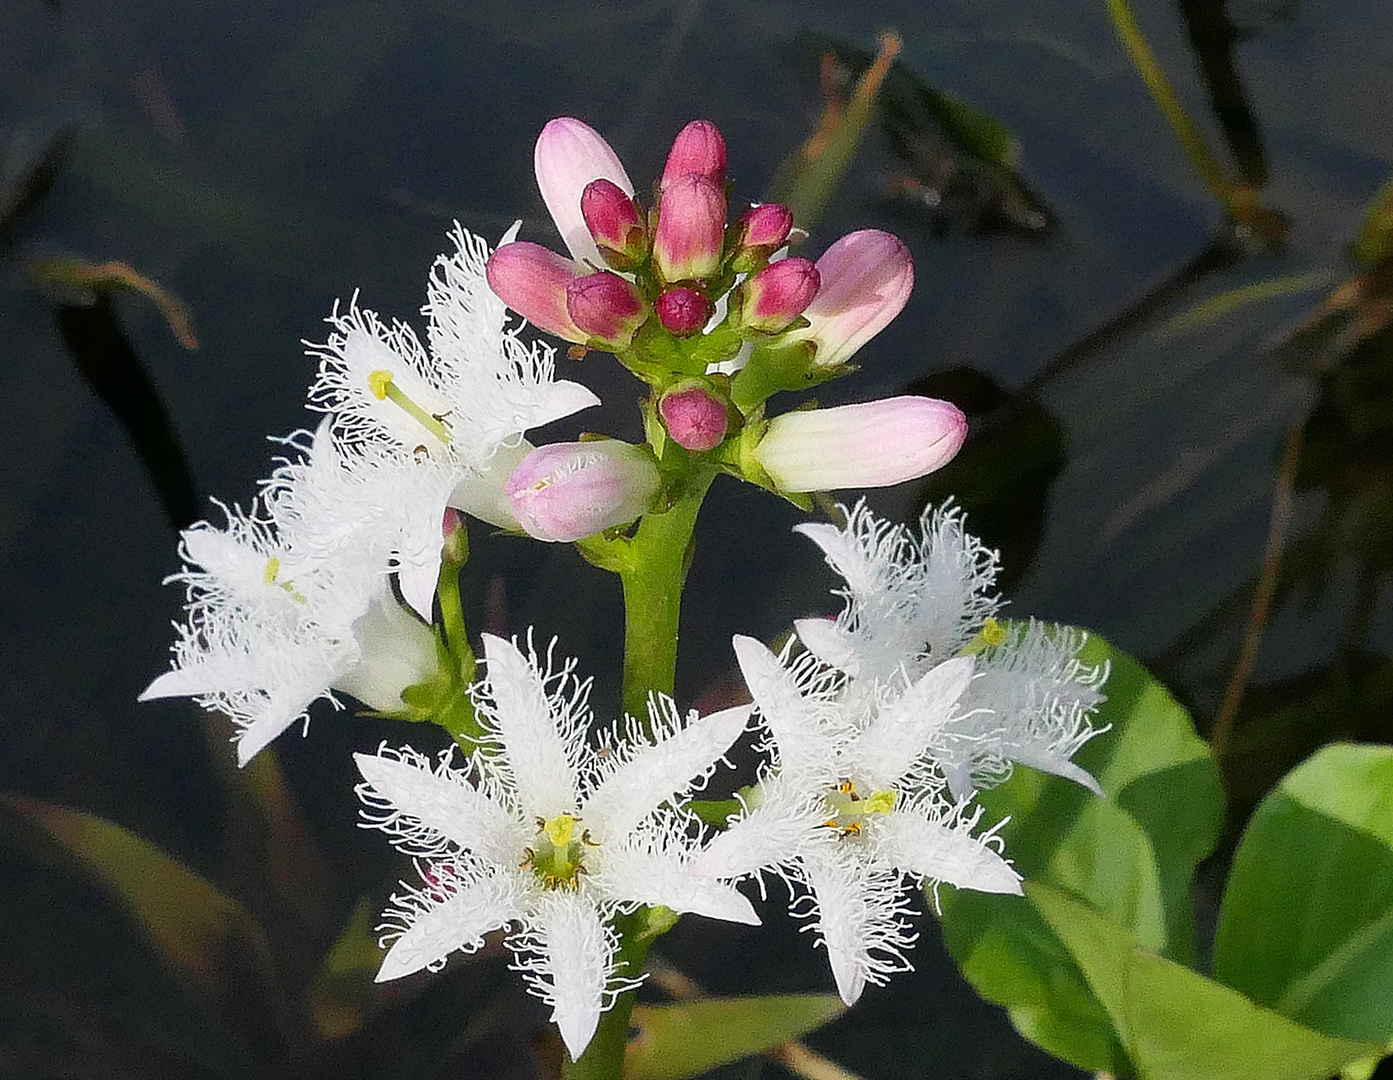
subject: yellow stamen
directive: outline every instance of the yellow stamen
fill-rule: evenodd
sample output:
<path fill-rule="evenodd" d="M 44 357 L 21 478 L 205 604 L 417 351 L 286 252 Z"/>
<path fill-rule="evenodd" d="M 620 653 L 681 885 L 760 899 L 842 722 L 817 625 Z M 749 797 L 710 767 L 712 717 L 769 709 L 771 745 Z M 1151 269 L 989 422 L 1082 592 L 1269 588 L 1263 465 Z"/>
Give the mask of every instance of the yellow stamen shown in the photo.
<path fill-rule="evenodd" d="M 451 440 L 450 432 L 439 418 L 428 413 L 395 384 L 393 373 L 385 369 L 376 369 L 368 373 L 367 384 L 370 391 L 377 400 L 390 400 L 425 428 L 440 442 L 448 444 Z"/>
<path fill-rule="evenodd" d="M 895 806 L 897 799 L 897 794 L 891 790 L 873 792 L 865 801 L 865 806 L 861 813 L 870 814 L 882 814 L 889 813 Z"/>
<path fill-rule="evenodd" d="M 279 558 L 273 556 L 268 559 L 265 566 L 263 574 L 263 582 L 268 585 L 276 582 L 280 567 L 280 562 Z"/>
<path fill-rule="evenodd" d="M 980 634 L 987 647 L 998 647 L 1005 643 L 1007 638 L 1007 632 L 1004 626 L 994 617 L 988 616 L 984 622 Z"/>

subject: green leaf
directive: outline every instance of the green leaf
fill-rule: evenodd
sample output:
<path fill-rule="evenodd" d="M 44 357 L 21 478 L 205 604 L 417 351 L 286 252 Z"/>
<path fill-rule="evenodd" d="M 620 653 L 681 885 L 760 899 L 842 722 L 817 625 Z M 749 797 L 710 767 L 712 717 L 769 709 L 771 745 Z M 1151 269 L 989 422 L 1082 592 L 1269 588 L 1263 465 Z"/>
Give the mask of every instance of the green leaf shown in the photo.
<path fill-rule="evenodd" d="M 1107 1010 L 1142 1080 L 1320 1080 L 1377 1051 L 1379 1044 L 1333 1038 L 1311 1030 L 1257 1004 L 1241 994 L 1144 948 L 1133 934 L 1063 890 L 1033 882 L 1025 887 L 1030 902 L 1074 956 L 1098 999 Z"/>
<path fill-rule="evenodd" d="M 631 1019 L 638 1032 L 628 1043 L 623 1073 L 624 1080 L 681 1080 L 750 1055 L 759 1053 L 806 1034 L 840 1015 L 845 1007 L 836 995 L 791 995 L 707 1000 L 664 1006 L 635 1006 Z"/>
<path fill-rule="evenodd" d="M 107 820 L 36 799 L 6 793 L 0 796 L 0 807 L 39 830 L 41 835 L 71 856 L 129 912 L 160 959 L 227 1011 L 246 1012 L 250 975 L 258 1009 L 277 1005 L 269 948 L 261 928 L 240 904 L 148 841 Z"/>
<path fill-rule="evenodd" d="M 1196 864 L 1213 850 L 1221 828 L 1223 804 L 1219 775 L 1208 746 L 1196 734 L 1186 710 L 1133 659 L 1092 635 L 1080 653 L 1082 662 L 1112 666 L 1097 722 L 1113 726 L 1084 746 L 1074 759 L 1098 779 L 1109 797 L 1100 800 L 1072 782 L 1020 767 L 1007 783 L 980 796 L 988 820 L 1012 818 L 1002 831 L 1007 853 L 1028 881 L 1040 881 L 1071 890 L 1157 953 L 1183 963 L 1193 960 L 1194 936 L 1189 884 Z M 943 889 L 941 896 L 945 941 L 967 977 L 983 995 L 1007 1008 L 1018 1031 L 1048 1051 L 1085 1069 L 1127 1072 L 1123 1049 L 1110 1018 L 1071 953 L 1039 916 L 1017 898 Z"/>
<path fill-rule="evenodd" d="M 1339 744 L 1325 747 L 1287 775 L 1257 808 L 1240 842 L 1221 908 L 1213 965 L 1214 977 L 1266 1005 L 1326 1034 L 1387 1043 L 1393 1036 L 1393 747 Z"/>

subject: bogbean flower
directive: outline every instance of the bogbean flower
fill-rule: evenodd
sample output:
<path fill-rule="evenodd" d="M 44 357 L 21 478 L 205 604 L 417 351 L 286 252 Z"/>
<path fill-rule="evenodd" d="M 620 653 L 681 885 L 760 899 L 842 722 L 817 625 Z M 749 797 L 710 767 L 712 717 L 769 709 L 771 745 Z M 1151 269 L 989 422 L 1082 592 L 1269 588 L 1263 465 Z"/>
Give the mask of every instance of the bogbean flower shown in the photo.
<path fill-rule="evenodd" d="M 833 569 L 845 580 L 843 609 L 834 620 L 806 619 L 796 622 L 799 637 L 821 660 L 847 675 L 850 689 L 867 693 L 891 683 L 899 671 L 911 680 L 969 649 L 976 651 L 977 675 L 963 698 L 962 708 L 935 745 L 939 768 L 957 799 L 1007 776 L 1013 762 L 1068 778 L 1102 794 L 1095 779 L 1070 760 L 1081 746 L 1100 731 L 1089 719 L 1100 702 L 1108 668 L 1087 665 L 1076 659 L 1085 636 L 1034 621 L 1008 628 L 994 618 L 1003 603 L 993 588 L 998 566 L 996 555 L 966 531 L 961 511 L 950 506 L 924 510 L 917 537 L 904 527 L 879 519 L 862 503 L 848 511 L 845 528 L 815 522 L 795 527 L 819 546 Z"/>
<path fill-rule="evenodd" d="M 883 984 L 893 972 L 909 967 L 905 953 L 914 940 L 903 882 L 907 876 L 919 884 L 941 882 L 987 892 L 1020 893 L 1020 878 L 995 848 L 991 832 L 973 836 L 981 811 L 964 802 L 948 803 L 933 785 L 925 756 L 955 716 L 975 670 L 973 657 L 950 658 L 884 696 L 850 700 L 841 695 L 842 677 L 810 653 L 793 656 L 792 644 L 778 657 L 752 638 L 737 637 L 734 642 L 739 664 L 768 737 L 771 765 L 744 813 L 710 843 L 694 864 L 694 872 L 734 879 L 773 868 L 786 879 L 796 894 L 790 910 L 809 919 L 826 950 L 840 996 L 850 1006 L 868 983 Z"/>
<path fill-rule="evenodd" d="M 647 450 L 616 440 L 599 440 L 544 445 L 528 454 L 508 478 L 505 489 L 513 513 L 525 532 L 537 539 L 552 542 L 572 542 L 633 520 L 648 510 L 661 483 L 658 471 Z"/>
<path fill-rule="evenodd" d="M 423 882 L 393 897 L 382 944 L 390 946 L 377 977 L 379 982 L 442 966 L 453 951 L 474 952 L 489 931 L 510 926 L 509 944 L 532 991 L 548 1003 L 571 1057 L 579 1057 L 616 994 L 634 985 L 637 972 L 621 970 L 612 916 L 645 905 L 757 925 L 753 908 L 734 888 L 693 870 L 692 821 L 669 807 L 699 789 L 747 724 L 748 707 L 682 720 L 670 698 L 651 698 L 648 735 L 633 721 L 610 732 L 595 749 L 587 743 L 589 682 L 577 680 L 569 663 L 557 667 L 500 638 L 484 635 L 485 681 L 471 691 L 485 730 L 480 748 L 458 767 L 449 752 L 435 764 L 409 748 L 357 755 L 367 825 L 385 831 L 399 848 L 417 858 Z"/>

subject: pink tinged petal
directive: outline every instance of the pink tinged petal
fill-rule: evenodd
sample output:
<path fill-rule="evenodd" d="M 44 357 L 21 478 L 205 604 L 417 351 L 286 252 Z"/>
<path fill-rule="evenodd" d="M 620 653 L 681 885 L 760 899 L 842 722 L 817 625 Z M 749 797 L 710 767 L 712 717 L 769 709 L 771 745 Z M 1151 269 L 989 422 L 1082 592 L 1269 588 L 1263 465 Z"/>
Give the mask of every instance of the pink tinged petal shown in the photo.
<path fill-rule="evenodd" d="M 499 448 L 485 470 L 467 472 L 459 479 L 448 500 L 448 505 L 502 529 L 521 531 L 521 526 L 513 515 L 510 502 L 504 490 L 507 479 L 534 447 L 524 439 L 515 446 L 505 445 Z"/>
<path fill-rule="evenodd" d="M 705 120 L 694 120 L 687 124 L 676 137 L 670 150 L 661 179 L 661 188 L 665 191 L 671 182 L 689 174 L 697 174 L 707 179 L 718 188 L 724 186 L 727 163 L 727 152 L 723 137 L 715 124 Z"/>
<path fill-rule="evenodd" d="M 388 801 L 402 814 L 415 819 L 462 849 L 504 866 L 515 863 L 527 836 L 520 836 L 519 822 L 503 808 L 470 785 L 397 758 L 359 753 L 353 756 L 359 771 L 378 797 Z"/>
<path fill-rule="evenodd" d="M 543 541 L 572 542 L 633 520 L 648 510 L 661 482 L 657 469 L 646 451 L 614 439 L 554 444 L 537 448 L 522 461 L 507 480 L 504 490 L 514 516 L 528 534 Z"/>
<path fill-rule="evenodd" d="M 875 788 L 889 788 L 896 784 L 926 752 L 935 736 L 948 724 L 960 699 L 972 680 L 976 658 L 965 656 L 950 659 L 934 667 L 897 699 L 882 706 L 877 714 L 847 750 L 847 757 Z"/>
<path fill-rule="evenodd" d="M 647 239 L 644 221 L 631 195 L 608 179 L 596 179 L 586 186 L 581 197 L 581 211 L 585 222 L 602 255 L 620 268 L 627 269 L 642 261 L 647 253 Z"/>
<path fill-rule="evenodd" d="M 592 337 L 625 349 L 632 340 L 634 334 L 647 318 L 649 311 L 647 305 L 633 284 L 615 273 L 603 271 L 574 279 L 567 287 L 566 302 L 568 312 L 575 325 Z"/>
<path fill-rule="evenodd" d="M 533 968 L 536 988 L 542 989 L 553 1010 L 552 1015 L 572 1060 L 579 1058 L 595 1032 L 604 1004 L 604 993 L 613 965 L 613 948 L 598 911 L 584 894 L 552 891 L 543 896 L 530 920 L 541 953 Z"/>
<path fill-rule="evenodd" d="M 953 828 L 930 819 L 921 812 L 894 810 L 876 821 L 877 862 L 925 880 L 946 882 L 957 887 L 992 893 L 1022 895 L 1021 878 L 1006 860 L 989 846 L 970 834 L 965 827 Z"/>
<path fill-rule="evenodd" d="M 782 492 L 806 492 L 889 486 L 926 475 L 945 465 L 958 452 L 967 434 L 966 418 L 952 403 L 916 396 L 904 396 L 860 404 L 787 413 L 774 418 L 754 451 L 754 458 Z"/>
<path fill-rule="evenodd" d="M 593 878 L 596 888 L 608 899 L 618 902 L 639 902 L 649 906 L 662 905 L 679 912 L 750 925 L 760 925 L 760 919 L 747 899 L 734 888 L 698 874 L 683 865 L 676 855 L 633 848 L 607 846 L 603 858 L 603 870 Z"/>
<path fill-rule="evenodd" d="M 809 306 L 819 288 L 819 273 L 810 259 L 791 257 L 769 264 L 738 287 L 736 324 L 769 333 L 781 332 Z"/>
<path fill-rule="evenodd" d="M 904 244 L 893 235 L 877 230 L 863 230 L 847 234 L 834 243 L 817 262 L 822 282 L 818 295 L 803 314 L 812 324 L 806 335 L 818 345 L 815 361 L 820 367 L 844 363 L 903 309 L 912 290 L 914 278 L 912 258 Z"/>
<path fill-rule="evenodd" d="M 668 282 L 707 277 L 718 269 L 723 245 L 726 208 L 725 196 L 718 186 L 700 174 L 687 174 L 672 181 L 664 190 L 660 199 L 653 254 L 654 263 L 661 278 Z"/>
<path fill-rule="evenodd" d="M 724 441 L 729 421 L 729 416 L 726 404 L 700 385 L 666 392 L 659 402 L 658 411 L 670 436 L 679 445 L 692 452 L 704 452 L 714 448 Z"/>
<path fill-rule="evenodd" d="M 712 317 L 715 308 L 704 293 L 689 286 L 672 286 L 662 292 L 654 303 L 655 310 L 660 322 L 667 331 L 677 337 L 688 337 L 701 331 Z"/>
<path fill-rule="evenodd" d="M 585 221 L 581 206 L 582 194 L 588 184 L 597 179 L 607 179 L 628 196 L 633 196 L 634 188 L 617 156 L 609 145 L 596 131 L 580 120 L 564 117 L 551 120 L 545 125 L 536 143 L 534 161 L 537 183 L 546 205 L 574 260 L 600 264 L 600 255 Z"/>
<path fill-rule="evenodd" d="M 744 730 L 751 710 L 748 706 L 739 706 L 701 718 L 651 745 L 642 746 L 626 761 L 611 772 L 589 797 L 579 815 L 594 832 L 597 839 L 617 840 L 635 829 L 645 817 L 677 795 L 686 793 L 726 752 Z"/>
<path fill-rule="evenodd" d="M 509 883 L 503 875 L 495 875 L 469 885 L 451 886 L 456 890 L 443 901 L 409 914 L 409 927 L 392 944 L 375 978 L 375 982 L 385 982 L 406 976 L 442 962 L 453 951 L 475 951 L 482 943 L 483 935 L 515 919 L 519 914 L 515 908 Z"/>
<path fill-rule="evenodd" d="M 800 640 L 820 661 L 854 676 L 858 665 L 853 637 L 838 625 L 835 619 L 821 618 L 795 619 L 795 629 Z"/>
<path fill-rule="evenodd" d="M 831 705 L 827 702 L 805 696 L 794 676 L 767 647 L 755 639 L 737 634 L 733 639 L 733 647 L 747 686 L 765 724 L 773 735 L 781 767 L 792 775 L 831 778 L 824 775 L 832 768 L 835 751 L 831 741 Z"/>
<path fill-rule="evenodd" d="M 486 267 L 486 276 L 489 286 L 509 307 L 540 328 L 575 343 L 585 343 L 589 336 L 575 325 L 567 309 L 567 286 L 584 272 L 583 267 L 537 244 L 520 241 L 498 247 L 489 258 Z"/>
<path fill-rule="evenodd" d="M 763 869 L 789 864 L 807 844 L 809 838 L 820 825 L 812 803 L 800 804 L 792 798 L 765 802 L 715 837 L 690 863 L 690 872 L 700 877 L 710 877 L 735 880 Z"/>
<path fill-rule="evenodd" d="M 575 811 L 577 800 L 576 776 L 572 761 L 572 750 L 552 711 L 541 675 L 513 643 L 485 632 L 482 636 L 485 656 L 487 693 L 493 704 L 490 722 L 503 750 L 502 757 L 510 771 L 520 815 L 525 820 L 548 819 L 560 813 Z"/>

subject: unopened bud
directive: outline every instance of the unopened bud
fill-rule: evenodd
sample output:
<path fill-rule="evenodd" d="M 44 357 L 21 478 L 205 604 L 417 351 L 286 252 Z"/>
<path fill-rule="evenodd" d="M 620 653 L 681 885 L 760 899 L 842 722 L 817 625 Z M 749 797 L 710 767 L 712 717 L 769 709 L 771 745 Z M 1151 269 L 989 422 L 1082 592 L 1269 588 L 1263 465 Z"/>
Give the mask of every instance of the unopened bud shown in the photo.
<path fill-rule="evenodd" d="M 538 244 L 520 241 L 503 245 L 493 252 L 486 265 L 486 277 L 490 287 L 509 307 L 537 326 L 572 342 L 586 343 L 590 336 L 575 325 L 567 309 L 567 287 L 581 274 L 578 265 Z"/>
<path fill-rule="evenodd" d="M 647 245 L 644 224 L 633 198 L 617 185 L 606 179 L 597 179 L 588 184 L 582 192 L 580 206 L 585 223 L 604 260 L 621 269 L 627 269 L 645 258 Z"/>
<path fill-rule="evenodd" d="M 913 264 L 908 250 L 898 238 L 880 230 L 861 230 L 839 238 L 816 263 L 822 281 L 818 294 L 803 313 L 811 325 L 798 335 L 814 342 L 817 348 L 815 363 L 819 368 L 844 363 L 903 309 L 913 287 Z"/>
<path fill-rule="evenodd" d="M 726 147 L 722 135 L 714 123 L 704 120 L 694 120 L 686 125 L 674 140 L 666 162 L 661 181 L 661 190 L 665 191 L 672 181 L 689 174 L 701 175 L 709 180 L 719 189 L 724 186 L 727 161 Z"/>
<path fill-rule="evenodd" d="M 447 506 L 443 514 L 442 525 L 443 544 L 440 558 L 445 564 L 458 567 L 464 564 L 468 556 L 468 538 L 463 515 L 453 507 Z"/>
<path fill-rule="evenodd" d="M 659 402 L 659 411 L 670 437 L 682 447 L 692 452 L 703 452 L 718 446 L 725 438 L 729 418 L 726 404 L 700 384 L 667 392 Z"/>
<path fill-rule="evenodd" d="M 902 396 L 861 404 L 786 413 L 773 419 L 753 451 L 754 459 L 781 492 L 806 492 L 888 486 L 923 476 L 943 466 L 956 454 L 966 437 L 967 425 L 962 412 L 949 402 L 917 396 Z"/>
<path fill-rule="evenodd" d="M 698 174 L 688 174 L 671 181 L 661 194 L 653 254 L 655 264 L 661 278 L 667 282 L 703 278 L 715 272 L 720 263 L 724 233 L 726 206 L 724 193 L 710 179 Z"/>
<path fill-rule="evenodd" d="M 659 487 L 659 474 L 650 456 L 643 449 L 615 440 L 552 444 L 539 447 L 523 459 L 504 487 L 516 518 L 528 534 L 540 540 L 559 542 L 575 541 L 632 520 L 646 511 Z"/>
<path fill-rule="evenodd" d="M 626 348 L 648 315 L 647 306 L 635 286 L 623 277 L 607 270 L 574 279 L 566 289 L 566 304 L 568 312 L 575 325 L 592 337 L 619 348 Z"/>
<path fill-rule="evenodd" d="M 757 267 L 787 242 L 793 223 L 792 211 L 788 207 L 778 203 L 766 203 L 749 208 L 733 226 L 732 246 L 736 249 L 732 265 L 737 272 L 746 272 Z"/>
<path fill-rule="evenodd" d="M 539 134 L 534 153 L 535 174 L 543 199 L 573 258 L 598 264 L 600 257 L 581 210 L 582 192 L 589 183 L 602 178 L 611 182 L 627 195 L 633 195 L 634 188 L 615 152 L 599 134 L 582 121 L 567 116 L 550 120 Z"/>
<path fill-rule="evenodd" d="M 707 324 L 714 310 L 712 303 L 702 291 L 686 286 L 674 286 L 665 290 L 656 300 L 654 306 L 659 319 L 664 328 L 676 337 L 686 337 L 698 332 Z"/>
<path fill-rule="evenodd" d="M 741 284 L 732 300 L 732 307 L 736 312 L 734 324 L 765 332 L 776 333 L 785 329 L 809 306 L 819 289 L 820 275 L 812 261 L 802 257 L 791 257 L 772 263 Z"/>

